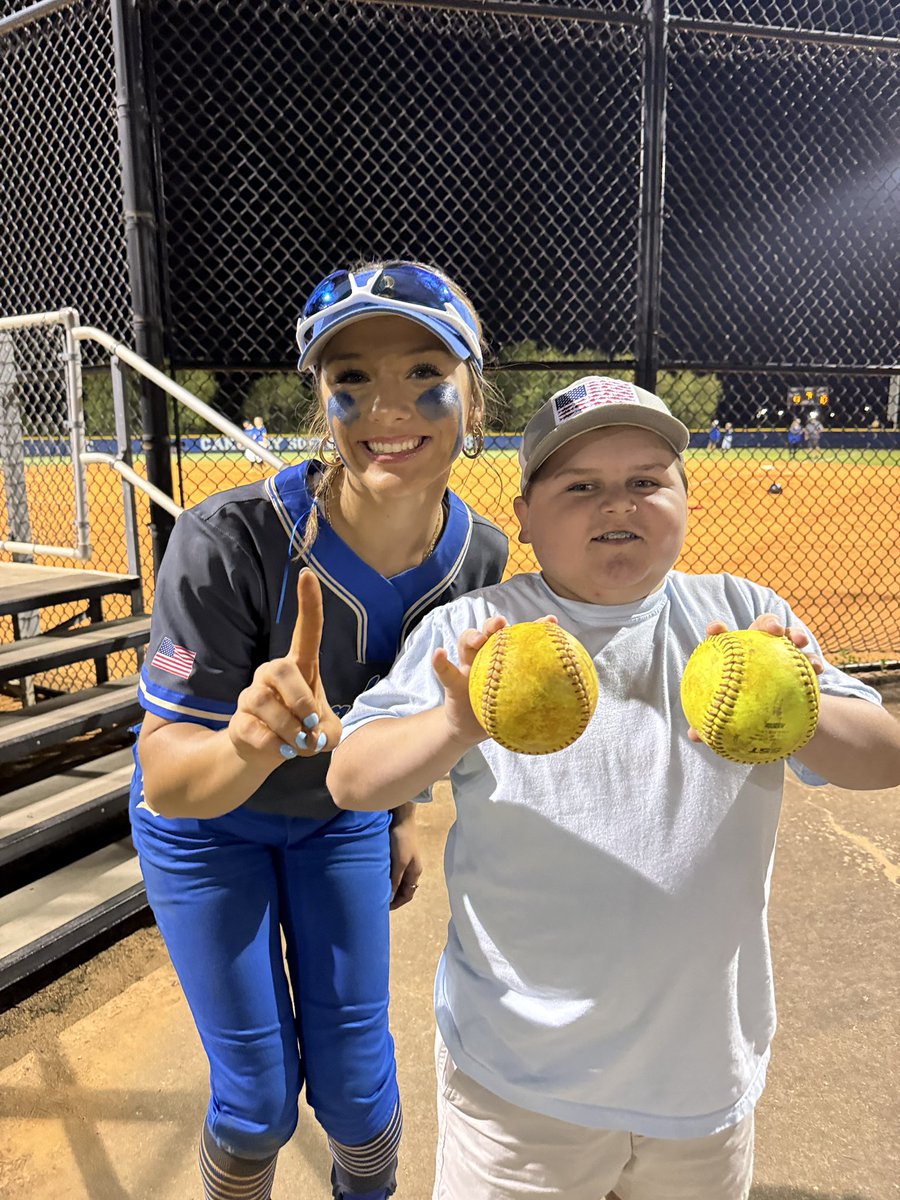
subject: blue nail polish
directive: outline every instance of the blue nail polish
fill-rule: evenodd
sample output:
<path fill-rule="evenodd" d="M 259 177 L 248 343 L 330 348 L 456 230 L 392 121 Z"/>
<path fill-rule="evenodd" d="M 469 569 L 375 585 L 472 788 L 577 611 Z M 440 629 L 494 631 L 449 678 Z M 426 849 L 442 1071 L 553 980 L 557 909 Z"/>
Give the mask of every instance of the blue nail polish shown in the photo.
<path fill-rule="evenodd" d="M 286 759 L 292 759 L 296 757 L 296 751 L 289 745 L 285 744 L 281 744 L 279 748 L 280 754 Z"/>
<path fill-rule="evenodd" d="M 311 730 L 319 724 L 319 718 L 317 714 L 313 713 L 303 719 L 302 723 L 307 730 Z"/>
<path fill-rule="evenodd" d="M 327 738 L 325 733 L 321 732 L 318 736 L 316 747 L 316 752 L 321 751 L 327 742 Z"/>
<path fill-rule="evenodd" d="M 301 749 L 307 749 L 306 740 L 307 734 L 301 730 L 296 736 L 295 740 L 297 745 Z"/>

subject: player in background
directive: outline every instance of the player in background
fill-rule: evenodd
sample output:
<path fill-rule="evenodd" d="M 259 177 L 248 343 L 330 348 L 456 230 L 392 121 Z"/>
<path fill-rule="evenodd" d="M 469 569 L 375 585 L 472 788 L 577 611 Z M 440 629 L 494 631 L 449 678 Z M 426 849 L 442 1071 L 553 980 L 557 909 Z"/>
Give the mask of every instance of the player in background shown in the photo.
<path fill-rule="evenodd" d="M 269 449 L 270 444 L 267 430 L 262 416 L 257 415 L 253 420 L 249 433 L 255 442 L 263 449 Z M 258 455 L 256 459 L 263 471 L 265 470 L 264 460 Z"/>
<path fill-rule="evenodd" d="M 299 367 L 313 371 L 325 435 L 319 457 L 206 500 L 179 518 L 157 580 L 150 645 L 140 687 L 144 715 L 130 805 L 133 830 L 150 901 L 210 1060 L 211 1097 L 200 1140 L 200 1170 L 207 1200 L 264 1200 L 270 1195 L 278 1150 L 295 1131 L 301 1088 L 329 1138 L 334 1196 L 350 1200 L 382 1200 L 393 1193 L 402 1120 L 388 1016 L 389 910 L 413 898 L 420 871 L 411 803 L 387 813 L 354 814 L 336 810 L 325 785 L 328 756 L 355 696 L 387 672 L 406 634 L 433 606 L 501 578 L 508 552 L 504 535 L 446 488 L 451 466 L 460 453 L 474 459 L 483 445 L 485 391 L 480 320 L 460 289 L 440 272 L 414 263 L 400 262 L 332 273 L 313 290 L 298 323 Z"/>
<path fill-rule="evenodd" d="M 251 421 L 244 419 L 242 423 L 243 431 L 258 445 L 267 450 L 270 445 L 267 428 L 262 417 L 258 415 Z M 244 455 L 248 462 L 258 465 L 264 474 L 266 465 L 262 457 L 247 447 L 244 451 Z"/>
<path fill-rule="evenodd" d="M 456 600 L 423 620 L 389 675 L 355 702 L 327 778 L 336 803 L 349 810 L 390 809 L 450 773 L 457 813 L 444 856 L 452 919 L 436 982 L 439 1139 L 433 1200 L 600 1200 L 746 1200 L 751 1184 L 754 1108 L 763 1090 L 775 1020 L 766 902 L 783 788 L 784 763 L 745 766 L 718 757 L 689 729 L 678 695 L 685 663 L 703 637 L 735 626 L 785 635 L 814 658 L 822 694 L 818 731 L 790 763 L 807 783 L 881 789 L 900 785 L 900 724 L 885 713 L 874 690 L 824 662 L 816 642 L 783 599 L 766 587 L 727 575 L 690 575 L 674 570 L 687 526 L 687 483 L 682 457 L 690 435 L 659 398 L 620 380 L 588 377 L 550 398 L 523 433 L 521 496 L 514 502 L 523 541 L 531 544 L 541 569 Z M 568 748 L 541 756 L 518 756 L 488 738 L 474 717 L 467 690 L 468 669 L 487 636 L 506 624 L 550 616 L 583 642 L 599 675 L 599 704 L 584 734 Z"/>
<path fill-rule="evenodd" d="M 249 448 L 244 448 L 243 453 L 248 462 L 257 464 L 262 461 L 259 455 Z M 245 418 L 242 422 L 243 432 L 257 442 L 257 439 L 254 434 L 254 424 Z"/>
<path fill-rule="evenodd" d="M 812 412 L 807 419 L 806 425 L 804 430 L 806 443 L 809 450 L 819 452 L 821 437 L 824 430 L 823 424 L 817 412 Z"/>

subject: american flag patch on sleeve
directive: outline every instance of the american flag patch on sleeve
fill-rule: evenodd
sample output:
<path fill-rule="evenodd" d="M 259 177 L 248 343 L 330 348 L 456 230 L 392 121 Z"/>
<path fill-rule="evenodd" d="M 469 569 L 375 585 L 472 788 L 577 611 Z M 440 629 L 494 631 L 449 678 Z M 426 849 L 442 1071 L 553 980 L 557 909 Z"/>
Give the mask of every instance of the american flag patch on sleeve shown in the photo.
<path fill-rule="evenodd" d="M 632 384 L 627 381 L 596 377 L 591 377 L 580 381 L 552 397 L 554 417 L 557 425 L 590 409 L 610 404 L 639 403 Z"/>
<path fill-rule="evenodd" d="M 150 667 L 157 667 L 162 670 L 185 679 L 189 677 L 192 671 L 196 653 L 174 643 L 170 637 L 164 637 L 150 663 Z"/>

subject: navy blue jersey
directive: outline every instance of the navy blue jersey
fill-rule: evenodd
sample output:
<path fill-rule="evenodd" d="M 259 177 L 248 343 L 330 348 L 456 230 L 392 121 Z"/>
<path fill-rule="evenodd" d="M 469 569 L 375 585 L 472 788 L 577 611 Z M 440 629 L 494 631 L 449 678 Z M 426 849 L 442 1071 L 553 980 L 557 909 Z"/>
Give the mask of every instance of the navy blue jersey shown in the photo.
<path fill-rule="evenodd" d="M 314 547 L 301 559 L 299 550 L 312 500 L 308 478 L 322 467 L 315 460 L 284 469 L 270 478 L 210 497 L 178 518 L 157 579 L 148 654 L 141 674 L 140 697 L 143 708 L 167 720 L 196 722 L 214 730 L 225 727 L 258 665 L 288 653 L 297 613 L 296 578 L 305 564 L 316 573 L 323 588 L 324 622 L 320 659 L 322 679 L 331 705 L 342 716 L 360 693 L 388 672 L 408 632 L 431 609 L 469 591 L 499 582 L 507 560 L 507 539 L 500 530 L 448 491 L 445 495 L 446 521 L 435 550 L 423 563 L 388 580 L 363 561 L 321 519 Z M 325 817 L 336 811 L 325 786 L 329 755 L 293 759 L 278 767 L 246 803 L 249 808 L 294 816 Z"/>

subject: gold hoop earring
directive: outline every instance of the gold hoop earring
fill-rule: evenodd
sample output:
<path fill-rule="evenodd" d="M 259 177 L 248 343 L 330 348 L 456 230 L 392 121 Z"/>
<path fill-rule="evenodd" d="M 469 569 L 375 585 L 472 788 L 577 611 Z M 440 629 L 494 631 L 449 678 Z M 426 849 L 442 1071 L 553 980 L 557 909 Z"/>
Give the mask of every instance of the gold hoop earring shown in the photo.
<path fill-rule="evenodd" d="M 473 460 L 479 457 L 484 449 L 485 435 L 485 431 L 480 421 L 476 421 L 471 432 L 466 435 L 462 451 L 463 456 Z"/>
<path fill-rule="evenodd" d="M 318 449 L 318 455 L 319 459 L 329 465 L 338 465 L 341 461 L 336 444 L 330 436 L 320 438 Z"/>

